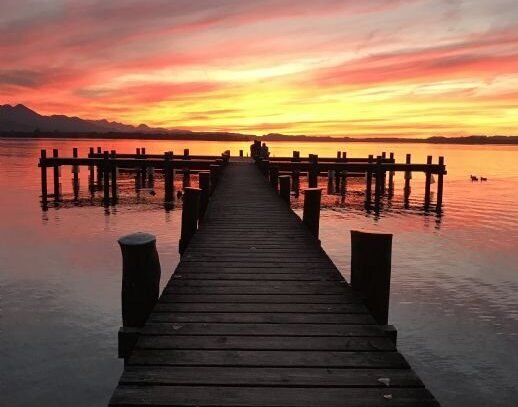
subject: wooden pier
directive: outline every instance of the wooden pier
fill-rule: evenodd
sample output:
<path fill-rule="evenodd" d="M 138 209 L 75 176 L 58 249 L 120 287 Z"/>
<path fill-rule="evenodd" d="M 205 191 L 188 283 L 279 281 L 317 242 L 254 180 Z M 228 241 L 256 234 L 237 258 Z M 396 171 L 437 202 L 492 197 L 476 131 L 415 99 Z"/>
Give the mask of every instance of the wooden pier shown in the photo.
<path fill-rule="evenodd" d="M 286 201 L 286 178 L 280 182 L 281 196 L 251 163 L 231 163 L 225 169 L 206 208 L 199 228 L 185 248 L 178 266 L 144 325 L 137 329 L 137 341 L 132 351 L 126 354 L 124 371 L 110 401 L 110 406 L 270 406 L 284 407 L 387 406 L 438 406 L 437 402 L 398 351 L 385 321 L 363 302 L 363 298 L 347 284 L 318 242 L 318 225 L 307 227 L 290 209 Z M 313 208 L 320 202 L 315 198 Z"/>

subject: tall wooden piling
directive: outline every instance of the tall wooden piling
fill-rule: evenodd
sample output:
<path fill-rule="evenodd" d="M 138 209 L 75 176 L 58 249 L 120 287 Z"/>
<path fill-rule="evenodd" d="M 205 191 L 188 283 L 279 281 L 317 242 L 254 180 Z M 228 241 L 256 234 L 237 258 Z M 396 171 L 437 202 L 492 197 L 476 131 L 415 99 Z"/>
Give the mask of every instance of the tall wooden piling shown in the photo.
<path fill-rule="evenodd" d="M 390 293 L 391 265 L 392 239 L 392 234 L 371 233 L 353 230 L 351 233 L 351 276 L 350 280 L 351 286 L 362 298 L 378 324 L 385 326 L 388 322 L 389 303 Z"/>
<path fill-rule="evenodd" d="M 199 171 L 199 187 L 201 191 L 200 200 L 200 220 L 201 220 L 205 212 L 208 205 L 210 194 L 210 183 L 211 173 L 208 171 Z"/>
<path fill-rule="evenodd" d="M 319 171 L 318 166 L 318 155 L 314 154 L 311 154 L 309 158 L 310 160 L 310 167 L 308 171 L 308 184 L 309 188 L 316 188 L 318 185 L 318 175 Z"/>
<path fill-rule="evenodd" d="M 103 165 L 104 164 L 100 163 L 96 165 L 97 177 L 97 186 L 100 190 L 102 184 L 103 170 Z M 102 154 L 102 150 L 100 146 L 98 146 L 97 149 L 97 154 Z"/>
<path fill-rule="evenodd" d="M 405 207 L 408 207 L 409 203 L 409 198 L 411 190 L 410 183 L 412 177 L 412 173 L 408 170 L 409 171 L 405 171 L 405 175 L 404 196 L 404 201 Z M 407 164 L 411 164 L 411 154 L 406 154 L 406 158 L 405 163 Z"/>
<path fill-rule="evenodd" d="M 79 196 L 79 169 L 80 169 L 79 165 L 73 165 L 72 168 L 72 172 L 73 176 L 72 180 L 72 184 L 74 200 L 77 201 Z M 74 147 L 73 150 L 73 155 L 72 153 L 73 158 L 78 158 L 78 151 L 77 147 Z"/>
<path fill-rule="evenodd" d="M 110 196 L 110 188 L 109 190 L 110 184 L 110 180 L 109 176 L 110 172 L 110 167 L 109 152 L 104 150 L 103 157 L 103 201 L 104 205 L 108 205 L 109 204 Z"/>
<path fill-rule="evenodd" d="M 46 150 L 42 149 L 40 153 L 40 159 L 41 181 L 41 201 L 44 207 L 47 205 L 48 201 L 47 178 L 47 166 L 45 161 L 47 156 L 46 154 Z"/>
<path fill-rule="evenodd" d="M 61 197 L 61 193 L 60 172 L 60 167 L 58 164 L 54 164 L 53 167 L 53 176 L 54 196 L 54 200 L 55 202 L 59 202 Z M 58 158 L 59 154 L 57 149 L 53 149 L 53 158 Z"/>
<path fill-rule="evenodd" d="M 94 169 L 94 165 L 92 164 L 90 165 L 89 166 L 89 171 L 88 184 L 90 193 L 93 194 L 95 189 L 94 180 L 95 180 Z M 92 160 L 94 153 L 94 149 L 95 148 L 91 147 L 89 149 L 89 153 L 88 157 Z"/>
<path fill-rule="evenodd" d="M 371 202 L 372 188 L 372 168 L 371 164 L 373 163 L 373 155 L 369 155 L 368 158 L 368 163 L 369 165 L 366 174 L 366 184 L 365 201 L 365 205 L 366 207 L 370 207 Z"/>
<path fill-rule="evenodd" d="M 390 169 L 389 174 L 388 187 L 388 191 L 389 197 L 392 197 L 394 192 L 394 171 Z M 390 154 L 389 158 L 392 160 L 394 160 L 394 153 L 392 152 L 390 152 Z"/>
<path fill-rule="evenodd" d="M 439 214 L 442 210 L 443 194 L 444 170 L 440 169 L 438 174 L 437 193 L 436 206 L 436 210 Z M 440 155 L 439 160 L 439 165 L 444 166 L 444 157 Z"/>
<path fill-rule="evenodd" d="M 308 228 L 315 238 L 318 239 L 319 235 L 319 225 L 320 209 L 322 189 L 318 188 L 309 188 L 304 191 L 304 201 L 303 218 L 303 222 Z"/>
<path fill-rule="evenodd" d="M 146 321 L 158 298 L 161 269 L 158 254 L 156 248 L 156 237 L 146 233 L 135 233 L 121 237 L 118 241 L 121 249 L 123 261 L 122 284 L 122 314 L 123 326 L 119 332 L 119 357 L 126 358 L 132 350 L 137 340 L 140 329 Z"/>
<path fill-rule="evenodd" d="M 111 175 L 111 188 L 112 200 L 112 204 L 116 203 L 118 198 L 117 183 L 117 169 L 116 154 L 116 150 L 111 150 L 111 163 L 110 167 Z"/>
<path fill-rule="evenodd" d="M 200 207 L 201 189 L 197 188 L 188 187 L 184 189 L 182 212 L 181 237 L 179 243 L 179 252 L 182 256 L 188 246 L 197 229 Z"/>
<path fill-rule="evenodd" d="M 164 155 L 164 189 L 165 193 L 164 198 L 165 203 L 168 204 L 172 202 L 173 200 L 174 187 L 173 172 L 171 164 L 172 156 L 172 152 L 165 152 Z"/>
<path fill-rule="evenodd" d="M 279 192 L 282 199 L 289 205 L 290 205 L 290 176 L 288 175 L 282 175 L 278 177 L 280 188 L 280 192 Z"/>
<path fill-rule="evenodd" d="M 375 178 L 375 207 L 379 209 L 381 198 L 381 196 L 383 192 L 382 186 L 383 180 L 382 162 L 383 158 L 379 156 L 378 155 L 376 163 Z"/>
<path fill-rule="evenodd" d="M 430 204 L 431 194 L 431 180 L 432 174 L 428 166 L 425 172 L 425 185 L 424 206 L 427 210 Z M 432 156 L 427 156 L 427 165 L 431 165 L 432 163 Z"/>
<path fill-rule="evenodd" d="M 182 171 L 182 184 L 184 189 L 191 186 L 190 177 L 190 169 L 188 168 L 183 168 Z"/>

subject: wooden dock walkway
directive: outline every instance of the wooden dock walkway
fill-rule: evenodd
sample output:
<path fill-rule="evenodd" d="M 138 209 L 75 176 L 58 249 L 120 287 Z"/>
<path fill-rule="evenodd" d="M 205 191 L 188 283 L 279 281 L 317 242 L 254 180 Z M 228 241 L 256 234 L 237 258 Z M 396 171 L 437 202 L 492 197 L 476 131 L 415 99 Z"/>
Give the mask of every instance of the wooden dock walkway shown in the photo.
<path fill-rule="evenodd" d="M 135 348 L 127 360 L 119 384 L 110 401 L 110 406 L 291 406 L 295 407 L 368 406 L 438 406 L 437 402 L 413 371 L 393 343 L 354 294 L 335 266 L 299 219 L 280 198 L 254 165 L 245 163 L 229 163 L 211 200 L 202 224 L 181 259 L 180 263 L 144 327 Z"/>

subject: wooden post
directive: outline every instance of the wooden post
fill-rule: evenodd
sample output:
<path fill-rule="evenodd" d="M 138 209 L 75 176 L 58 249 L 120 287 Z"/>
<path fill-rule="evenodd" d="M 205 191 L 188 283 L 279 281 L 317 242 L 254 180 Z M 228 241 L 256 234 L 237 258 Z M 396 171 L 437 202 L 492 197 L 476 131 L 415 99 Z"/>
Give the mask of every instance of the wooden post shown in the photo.
<path fill-rule="evenodd" d="M 109 184 L 110 179 L 109 178 L 110 169 L 109 156 L 109 152 L 104 150 L 103 163 L 103 201 L 105 206 L 109 204 L 110 195 Z"/>
<path fill-rule="evenodd" d="M 289 205 L 290 205 L 290 176 L 288 175 L 282 175 L 278 177 L 279 181 L 280 189 L 280 195 L 283 200 Z"/>
<path fill-rule="evenodd" d="M 366 175 L 366 192 L 365 205 L 367 208 L 370 207 L 371 202 L 372 182 L 372 171 L 373 155 L 369 155 L 368 158 L 368 167 Z"/>
<path fill-rule="evenodd" d="M 103 168 L 101 163 L 100 163 L 96 165 L 97 175 L 97 185 L 98 189 L 100 189 L 102 184 Z M 98 155 L 102 154 L 102 151 L 100 146 L 98 146 L 97 149 L 97 153 Z"/>
<path fill-rule="evenodd" d="M 350 280 L 351 286 L 362 298 L 378 324 L 385 325 L 388 323 L 388 318 L 390 291 L 391 268 L 392 234 L 370 233 L 352 230 L 351 233 L 351 276 Z"/>
<path fill-rule="evenodd" d="M 190 182 L 190 169 L 188 168 L 184 168 L 182 169 L 183 179 L 182 184 L 184 189 L 188 187 L 190 187 L 191 183 Z"/>
<path fill-rule="evenodd" d="M 347 172 L 346 170 L 342 170 L 340 174 L 341 179 L 340 184 L 340 194 L 343 198 L 346 194 L 347 188 Z"/>
<path fill-rule="evenodd" d="M 438 178 L 437 193 L 436 210 L 439 214 L 440 213 L 442 209 L 443 193 L 444 171 L 442 168 L 439 169 Z M 444 166 L 444 157 L 440 155 L 439 160 L 439 164 L 440 166 Z"/>
<path fill-rule="evenodd" d="M 394 172 L 392 169 L 389 173 L 388 192 L 390 197 L 392 197 L 394 192 Z M 392 152 L 390 154 L 390 158 L 392 164 L 394 161 L 394 153 Z"/>
<path fill-rule="evenodd" d="M 179 253 L 183 255 L 197 229 L 200 206 L 201 189 L 197 188 L 188 187 L 184 189 L 184 197 L 182 211 L 181 235 L 179 243 Z"/>
<path fill-rule="evenodd" d="M 430 204 L 431 188 L 431 172 L 428 166 L 432 165 L 432 156 L 427 156 L 427 168 L 425 174 L 425 187 L 424 206 L 427 210 Z"/>
<path fill-rule="evenodd" d="M 147 167 L 144 162 L 141 167 L 141 177 L 142 187 L 145 188 L 146 188 L 147 178 Z M 145 148 L 141 148 L 141 152 L 139 158 L 145 160 L 146 158 L 146 152 Z"/>
<path fill-rule="evenodd" d="M 382 192 L 383 175 L 382 172 L 382 158 L 383 157 L 379 156 L 377 158 L 375 174 L 375 208 L 379 208 Z"/>
<path fill-rule="evenodd" d="M 40 158 L 41 180 L 41 201 L 44 207 L 46 207 L 48 202 L 47 179 L 47 175 L 46 154 L 46 150 L 42 148 Z"/>
<path fill-rule="evenodd" d="M 166 204 L 173 202 L 173 193 L 174 185 L 172 177 L 172 168 L 171 164 L 172 154 L 171 152 L 165 152 L 164 155 L 164 192 L 165 190 L 164 200 Z"/>
<path fill-rule="evenodd" d="M 328 176 L 327 189 L 327 193 L 329 194 L 333 194 L 334 190 L 334 186 L 333 183 L 335 175 L 335 171 L 333 170 L 328 170 Z"/>
<path fill-rule="evenodd" d="M 242 158 L 243 158 L 244 154 L 243 156 L 243 151 L 241 148 L 239 151 L 239 157 Z"/>
<path fill-rule="evenodd" d="M 300 170 L 296 169 L 292 171 L 292 186 L 294 193 L 295 197 L 297 197 L 298 198 L 300 194 Z"/>
<path fill-rule="evenodd" d="M 316 188 L 318 185 L 318 155 L 312 154 L 310 156 L 310 167 L 308 171 L 308 184 L 309 188 Z"/>
<path fill-rule="evenodd" d="M 339 151 L 337 151 L 337 160 L 338 162 L 341 158 L 341 152 Z"/>
<path fill-rule="evenodd" d="M 54 194 L 54 198 L 55 202 L 59 202 L 60 200 L 61 185 L 60 180 L 60 167 L 58 164 L 54 164 L 53 169 L 53 178 Z M 58 149 L 53 149 L 53 158 L 58 158 Z"/>
<path fill-rule="evenodd" d="M 278 167 L 274 166 L 272 166 L 270 168 L 269 175 L 269 179 L 271 186 L 276 190 L 274 191 L 278 191 L 279 187 L 279 171 Z"/>
<path fill-rule="evenodd" d="M 184 154 L 183 159 L 186 160 L 190 160 L 190 155 L 188 147 L 187 149 L 184 149 Z"/>
<path fill-rule="evenodd" d="M 79 192 L 79 165 L 75 164 L 72 167 L 73 178 L 72 183 L 74 199 L 76 201 L 78 200 Z M 78 158 L 78 150 L 75 146 L 73 149 L 73 158 Z"/>
<path fill-rule="evenodd" d="M 199 171 L 199 188 L 201 189 L 200 202 L 200 214 L 199 218 L 201 220 L 205 212 L 208 205 L 210 193 L 210 183 L 211 173 L 208 171 Z"/>
<path fill-rule="evenodd" d="M 89 190 L 92 195 L 94 191 L 94 178 L 95 180 L 94 173 L 94 165 L 92 164 L 90 165 L 89 166 L 89 179 L 88 177 L 89 183 Z M 89 148 L 89 153 L 88 157 L 91 159 L 93 159 L 94 152 L 94 148 L 92 147 Z"/>
<path fill-rule="evenodd" d="M 117 169 L 116 154 L 116 150 L 111 150 L 111 164 L 110 168 L 111 172 L 111 186 L 112 200 L 112 204 L 116 204 L 118 196 L 117 191 Z"/>
<path fill-rule="evenodd" d="M 122 288 L 122 314 L 123 326 L 119 331 L 118 337 L 119 341 L 118 351 L 121 358 L 125 358 L 129 356 L 138 338 L 140 328 L 144 325 L 158 298 L 161 271 L 159 259 L 156 247 L 156 237 L 145 233 L 135 233 L 121 237 L 118 241 L 121 249 L 123 261 Z"/>
<path fill-rule="evenodd" d="M 219 176 L 220 166 L 218 165 L 212 164 L 209 166 L 210 172 L 210 176 L 211 196 L 217 185 Z"/>
<path fill-rule="evenodd" d="M 408 207 L 409 203 L 409 198 L 411 190 L 410 183 L 410 181 L 412 177 L 412 173 L 410 170 L 406 170 L 408 171 L 405 171 L 405 175 L 404 196 L 404 203 L 406 208 Z M 406 154 L 406 159 L 405 163 L 409 165 L 411 162 L 411 154 Z"/>
<path fill-rule="evenodd" d="M 303 222 L 308 228 L 315 238 L 318 239 L 319 233 L 319 220 L 320 210 L 321 196 L 322 190 L 319 188 L 309 188 L 304 191 L 304 201 L 303 218 Z"/>

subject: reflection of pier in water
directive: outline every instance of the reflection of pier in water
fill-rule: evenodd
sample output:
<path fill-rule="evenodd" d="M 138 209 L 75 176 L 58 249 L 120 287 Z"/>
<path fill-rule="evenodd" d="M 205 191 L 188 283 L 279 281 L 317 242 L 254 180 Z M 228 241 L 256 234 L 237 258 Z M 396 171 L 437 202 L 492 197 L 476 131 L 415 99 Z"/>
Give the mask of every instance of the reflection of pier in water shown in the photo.
<path fill-rule="evenodd" d="M 296 208 L 301 189 L 320 187 L 328 193 L 323 196 L 323 206 L 344 206 L 346 202 L 362 203 L 367 211 L 373 210 L 377 213 L 384 209 L 391 208 L 395 192 L 394 176 L 398 171 L 404 175 L 404 185 L 402 197 L 403 209 L 411 208 L 411 185 L 412 173 L 424 173 L 424 192 L 422 201 L 412 200 L 427 212 L 432 209 L 441 215 L 443 198 L 443 178 L 446 173 L 443 157 L 439 157 L 438 164 L 432 164 L 432 157 L 428 156 L 426 163 L 412 163 L 410 154 L 406 155 L 405 163 L 397 163 L 393 153 L 364 157 L 347 157 L 346 152 L 338 152 L 336 158 L 323 158 L 313 154 L 304 159 L 295 150 L 292 157 L 270 157 L 266 159 L 256 158 L 256 163 L 274 186 L 285 176 L 290 176 L 290 193 Z M 61 166 L 72 166 L 72 197 L 69 202 L 80 203 L 80 187 L 79 170 L 81 166 L 88 168 L 88 187 L 90 202 L 94 202 L 97 196 L 101 195 L 101 201 L 105 206 L 114 205 L 119 201 L 121 185 L 127 186 L 127 180 L 134 179 L 134 187 L 125 189 L 135 191 L 138 199 L 142 191 L 152 197 L 161 192 L 166 209 L 172 208 L 175 200 L 182 194 L 181 190 L 195 182 L 204 191 L 211 180 L 215 181 L 221 168 L 228 163 L 231 154 L 227 151 L 220 156 L 190 155 L 186 148 L 182 155 L 174 155 L 171 151 L 160 154 L 146 154 L 145 148 L 137 148 L 136 153 L 132 154 L 103 151 L 98 147 L 96 152 L 91 147 L 87 158 L 78 158 L 78 150 L 74 147 L 72 157 L 60 157 L 57 149 L 53 150 L 52 157 L 48 157 L 45 150 L 41 151 L 40 165 L 41 169 L 42 205 L 46 210 L 50 198 L 56 203 L 64 203 L 66 199 L 61 189 Z M 53 193 L 49 194 L 47 190 L 47 168 L 53 169 Z M 434 206 L 432 199 L 431 184 L 435 181 L 433 175 L 437 175 L 437 189 Z M 179 184 L 175 194 L 175 179 Z"/>

